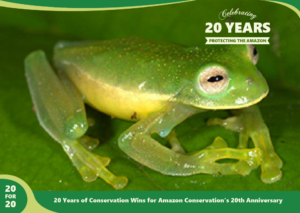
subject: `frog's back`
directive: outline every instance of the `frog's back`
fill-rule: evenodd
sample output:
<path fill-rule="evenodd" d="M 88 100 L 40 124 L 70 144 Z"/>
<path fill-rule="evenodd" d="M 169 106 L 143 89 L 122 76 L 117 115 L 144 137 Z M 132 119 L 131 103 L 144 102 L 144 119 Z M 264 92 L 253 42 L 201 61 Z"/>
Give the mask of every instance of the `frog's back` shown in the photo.
<path fill-rule="evenodd" d="M 149 113 L 160 110 L 173 97 L 178 93 L 183 85 L 178 76 L 178 68 L 182 63 L 179 53 L 184 50 L 184 47 L 166 42 L 149 40 L 136 37 L 125 38 L 98 42 L 70 43 L 60 43 L 56 46 L 54 62 L 57 68 L 66 72 L 70 78 L 84 96 L 86 102 L 99 110 L 111 115 L 128 120 L 138 118 L 146 117 Z"/>

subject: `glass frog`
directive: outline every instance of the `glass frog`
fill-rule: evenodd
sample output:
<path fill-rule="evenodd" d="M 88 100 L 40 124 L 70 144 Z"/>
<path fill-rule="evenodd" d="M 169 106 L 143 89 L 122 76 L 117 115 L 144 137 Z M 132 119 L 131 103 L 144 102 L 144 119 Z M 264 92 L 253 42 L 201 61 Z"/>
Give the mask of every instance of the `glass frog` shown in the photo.
<path fill-rule="evenodd" d="M 99 144 L 97 140 L 84 135 L 88 127 L 84 104 L 85 103 L 102 112 L 115 117 L 137 122 L 119 136 L 118 143 L 121 150 L 138 162 L 165 175 L 184 176 L 201 173 L 229 175 L 234 174 L 246 175 L 260 165 L 262 169 L 261 178 L 264 183 L 271 183 L 280 179 L 282 162 L 273 149 L 268 129 L 263 120 L 256 104 L 268 95 L 268 86 L 264 78 L 255 66 L 258 60 L 258 52 L 253 45 L 233 45 L 201 48 L 184 46 L 135 37 L 103 41 L 71 42 L 60 42 L 54 48 L 54 66 L 58 72 L 53 71 L 46 58 L 44 52 L 39 50 L 32 53 L 25 59 L 25 71 L 30 91 L 40 124 L 55 140 L 59 142 L 82 176 L 85 181 L 94 181 L 98 176 L 117 189 L 123 188 L 128 182 L 126 177 L 114 175 L 106 168 L 110 161 L 108 157 L 98 156 L 90 151 Z M 220 125 L 228 129 L 239 132 L 239 147 L 230 149 L 224 140 L 216 135 L 214 142 L 205 149 L 191 153 L 186 153 L 177 139 L 173 128 L 191 115 L 209 110 L 227 110 L 233 110 L 234 116 L 224 120 L 215 118 L 209 120 L 207 125 Z M 162 145 L 150 136 L 156 132 L 170 143 L 171 148 Z M 236 159 L 235 163 L 218 163 L 222 159 Z M 253 140 L 255 148 L 248 148 L 248 138 Z"/>

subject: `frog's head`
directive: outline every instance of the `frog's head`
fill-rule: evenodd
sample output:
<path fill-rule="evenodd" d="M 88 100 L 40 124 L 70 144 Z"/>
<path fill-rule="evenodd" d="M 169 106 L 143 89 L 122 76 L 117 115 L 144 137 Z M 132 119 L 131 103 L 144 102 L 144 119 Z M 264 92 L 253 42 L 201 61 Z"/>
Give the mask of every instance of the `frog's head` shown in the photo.
<path fill-rule="evenodd" d="M 235 45 L 223 47 L 222 49 L 213 49 L 206 52 L 206 58 L 202 61 L 202 65 L 193 76 L 192 85 L 182 91 L 183 92 L 182 96 L 188 97 L 189 104 L 200 108 L 211 109 L 233 109 L 251 106 L 262 100 L 268 93 L 269 89 L 265 79 L 255 66 L 258 60 L 258 52 L 253 45 Z"/>

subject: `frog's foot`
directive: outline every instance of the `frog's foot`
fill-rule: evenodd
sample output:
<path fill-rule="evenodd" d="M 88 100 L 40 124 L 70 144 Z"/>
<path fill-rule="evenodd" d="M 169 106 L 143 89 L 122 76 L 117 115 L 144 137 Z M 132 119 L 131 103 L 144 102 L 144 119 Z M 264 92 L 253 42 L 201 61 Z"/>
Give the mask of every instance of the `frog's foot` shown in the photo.
<path fill-rule="evenodd" d="M 248 146 L 248 141 L 250 136 L 256 148 L 260 149 L 261 153 L 260 159 L 262 171 L 261 178 L 263 182 L 268 183 L 272 183 L 277 181 L 281 179 L 282 173 L 280 169 L 282 166 L 282 162 L 278 155 L 275 152 L 271 140 L 270 136 L 269 131 L 263 120 L 258 107 L 257 106 L 253 106 L 246 108 L 234 111 L 237 116 L 230 117 L 226 119 L 213 118 L 208 121 L 208 125 L 219 125 L 224 127 L 227 129 L 240 132 L 239 137 L 239 142 L 238 149 L 246 149 Z"/>
<path fill-rule="evenodd" d="M 172 130 L 166 138 L 166 140 L 170 143 L 171 147 L 171 151 L 172 150 L 175 152 L 183 154 L 185 153 L 185 151 L 178 140 L 176 134 L 174 130 Z"/>
<path fill-rule="evenodd" d="M 75 140 L 71 141 L 72 140 L 67 140 L 62 143 L 63 148 L 70 158 L 76 167 L 83 178 L 86 182 L 90 182 L 96 180 L 98 176 L 111 185 L 116 189 L 121 189 L 127 185 L 128 179 L 123 176 L 119 176 L 121 177 L 116 176 L 106 169 L 105 164 L 107 164 L 110 159 L 105 157 L 102 157 L 92 153 L 83 147 L 79 142 Z"/>

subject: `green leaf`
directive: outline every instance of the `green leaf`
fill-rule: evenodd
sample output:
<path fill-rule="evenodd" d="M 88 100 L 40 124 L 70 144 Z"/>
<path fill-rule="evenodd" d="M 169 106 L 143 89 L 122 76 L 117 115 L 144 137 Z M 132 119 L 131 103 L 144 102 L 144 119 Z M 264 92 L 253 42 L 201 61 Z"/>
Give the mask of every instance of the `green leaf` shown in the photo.
<path fill-rule="evenodd" d="M 164 40 L 186 45 L 204 46 L 206 36 L 259 36 L 255 34 L 228 34 L 223 21 L 218 18 L 218 14 L 225 9 L 238 8 L 242 11 L 250 11 L 258 16 L 254 20 L 238 15 L 230 17 L 232 22 L 270 22 L 271 32 L 260 36 L 270 36 L 271 45 L 262 45 L 257 47 L 260 53 L 258 67 L 270 84 L 270 95 L 259 104 L 266 123 L 269 128 L 275 150 L 284 162 L 282 180 L 272 184 L 264 184 L 260 179 L 260 167 L 247 176 L 214 176 L 201 174 L 187 177 L 175 177 L 162 175 L 132 160 L 117 147 L 118 136 L 133 124 L 131 122 L 115 119 L 87 107 L 88 116 L 95 120 L 95 125 L 89 129 L 88 134 L 100 139 L 100 146 L 93 152 L 113 159 L 107 169 L 118 175 L 128 176 L 129 184 L 122 190 L 300 190 L 300 158 L 299 133 L 300 103 L 299 40 L 299 17 L 291 10 L 275 3 L 256 1 L 213 1 L 195 1 L 186 3 L 146 8 L 111 11 L 87 12 L 51 12 L 29 11 L 0 8 L 0 62 L 1 66 L 0 89 L 0 174 L 11 174 L 19 177 L 28 183 L 33 190 L 115 190 L 99 178 L 91 183 L 85 183 L 59 144 L 52 139 L 41 127 L 32 108 L 32 101 L 26 84 L 23 61 L 26 55 L 37 49 L 45 50 L 50 61 L 54 44 L 60 40 L 76 40 L 109 39 L 134 35 L 149 38 Z M 211 143 L 217 135 L 228 141 L 230 147 L 236 147 L 238 142 L 238 134 L 216 126 L 206 127 L 206 119 L 213 117 L 227 118 L 230 114 L 226 111 L 212 111 L 193 116 L 174 128 L 184 148 L 189 152 L 202 149 Z M 221 22 L 224 28 L 220 34 L 204 34 L 206 22 Z"/>

